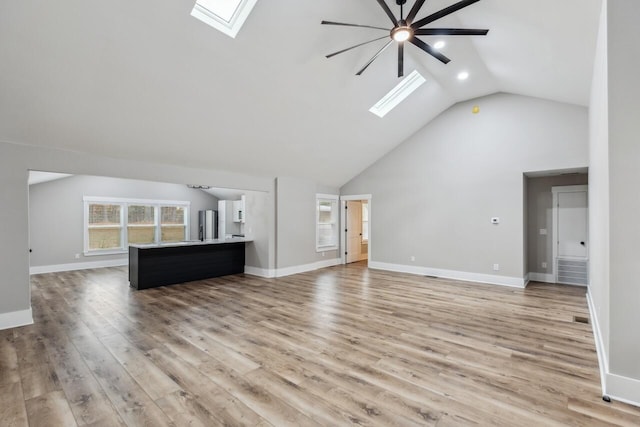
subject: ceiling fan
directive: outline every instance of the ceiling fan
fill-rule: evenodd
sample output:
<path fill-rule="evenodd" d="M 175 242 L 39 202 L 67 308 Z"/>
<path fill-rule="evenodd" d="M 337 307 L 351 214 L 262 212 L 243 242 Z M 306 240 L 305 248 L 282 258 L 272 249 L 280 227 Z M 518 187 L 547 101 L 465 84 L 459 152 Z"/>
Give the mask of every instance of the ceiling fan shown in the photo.
<path fill-rule="evenodd" d="M 396 4 L 400 6 L 400 19 L 397 19 L 384 0 L 376 0 L 394 25 L 391 29 L 375 26 L 344 23 L 323 20 L 321 24 L 353 27 L 370 28 L 389 31 L 389 35 L 370 40 L 330 54 L 325 56 L 329 58 L 367 44 L 390 37 L 390 39 L 355 75 L 361 75 L 394 40 L 398 45 L 398 77 L 402 77 L 404 73 L 404 42 L 408 41 L 446 65 L 451 60 L 430 45 L 416 36 L 433 36 L 437 35 L 446 36 L 474 35 L 483 36 L 487 34 L 489 30 L 477 29 L 437 28 L 421 28 L 427 25 L 481 0 L 463 0 L 421 19 L 413 21 L 426 0 L 416 0 L 408 14 L 405 18 L 403 7 L 407 0 L 396 0 Z"/>

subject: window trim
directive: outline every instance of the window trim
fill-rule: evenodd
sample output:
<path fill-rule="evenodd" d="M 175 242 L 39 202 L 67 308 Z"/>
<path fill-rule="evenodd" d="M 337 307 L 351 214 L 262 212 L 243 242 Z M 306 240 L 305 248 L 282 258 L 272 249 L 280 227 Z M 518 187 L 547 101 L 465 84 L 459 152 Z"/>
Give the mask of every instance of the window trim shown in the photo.
<path fill-rule="evenodd" d="M 339 195 L 325 194 L 318 193 L 316 194 L 315 207 L 316 247 L 316 252 L 321 252 L 334 250 L 338 250 L 339 246 L 339 218 L 338 214 L 339 206 Z M 319 239 L 320 235 L 319 230 L 319 201 L 327 201 L 331 202 L 334 209 L 332 209 L 332 220 L 331 224 L 335 225 L 333 236 L 333 244 L 329 245 L 319 245 Z"/>
<path fill-rule="evenodd" d="M 166 200 L 110 197 L 90 196 L 83 196 L 83 252 L 84 256 L 92 256 L 107 255 L 124 254 L 128 253 L 128 206 L 133 205 L 154 206 L 155 210 L 156 244 L 161 244 L 160 238 L 161 226 L 160 208 L 170 206 L 185 207 L 185 240 L 190 240 L 190 219 L 191 201 Z M 120 228 L 121 248 L 99 249 L 89 249 L 89 204 L 108 204 L 121 206 L 120 213 Z"/>
<path fill-rule="evenodd" d="M 364 212 L 364 208 L 365 204 L 367 206 L 366 211 L 367 209 L 367 218 L 368 219 L 364 220 L 364 216 L 363 214 L 361 219 L 362 229 L 362 236 L 361 243 L 363 244 L 367 244 L 368 246 L 369 236 L 369 204 L 368 200 L 364 200 L 361 202 L 362 208 L 361 214 L 362 213 Z M 367 238 L 364 238 L 364 234 L 365 226 L 366 224 Z"/>
<path fill-rule="evenodd" d="M 197 0 L 191 12 L 191 16 L 199 20 L 234 39 L 238 33 L 256 4 L 258 0 L 239 0 L 236 9 L 229 21 L 218 15 L 213 11 L 201 4 Z"/>

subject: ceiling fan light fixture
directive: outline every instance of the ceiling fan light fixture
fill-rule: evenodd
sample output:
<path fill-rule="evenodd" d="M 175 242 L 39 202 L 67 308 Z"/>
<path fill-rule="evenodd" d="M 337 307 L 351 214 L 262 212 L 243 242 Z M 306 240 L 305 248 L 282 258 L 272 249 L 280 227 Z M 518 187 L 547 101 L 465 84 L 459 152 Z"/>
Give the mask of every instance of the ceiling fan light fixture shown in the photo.
<path fill-rule="evenodd" d="M 408 40 L 413 37 L 414 33 L 413 29 L 404 22 L 399 22 L 398 25 L 391 30 L 391 38 L 397 42 L 403 42 Z"/>
<path fill-rule="evenodd" d="M 458 74 L 457 78 L 462 81 L 467 80 L 469 77 L 469 72 L 465 71 L 463 71 Z"/>
<path fill-rule="evenodd" d="M 445 47 L 446 43 L 444 41 L 440 40 L 435 43 L 433 47 L 438 50 L 439 50 Z"/>

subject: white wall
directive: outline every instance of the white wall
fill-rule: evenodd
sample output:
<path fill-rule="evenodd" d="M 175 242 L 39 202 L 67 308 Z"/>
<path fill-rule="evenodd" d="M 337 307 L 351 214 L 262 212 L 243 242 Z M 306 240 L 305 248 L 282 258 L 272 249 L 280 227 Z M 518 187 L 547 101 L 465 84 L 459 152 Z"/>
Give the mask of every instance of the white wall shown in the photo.
<path fill-rule="evenodd" d="M 142 199 L 187 201 L 191 203 L 189 221 L 191 238 L 196 239 L 198 235 L 198 211 L 204 209 L 216 209 L 218 199 L 200 190 L 189 188 L 185 185 L 82 175 L 33 185 L 29 186 L 29 235 L 30 247 L 33 251 L 30 256 L 30 267 L 89 262 L 117 259 L 128 259 L 128 254 L 84 256 L 84 211 L 83 196 L 93 196 Z M 74 254 L 80 254 L 80 259 L 75 259 Z"/>
<path fill-rule="evenodd" d="M 640 3 L 636 0 L 617 0 L 608 2 L 608 54 L 609 162 L 610 232 L 610 337 L 610 372 L 640 381 L 640 282 L 639 251 L 640 233 L 640 193 L 637 188 L 640 181 L 640 85 L 637 80 L 640 67 L 640 47 L 637 41 L 638 19 L 640 15 Z M 640 403 L 640 383 L 638 383 L 636 401 Z"/>
<path fill-rule="evenodd" d="M 320 186 L 311 181 L 287 177 L 277 177 L 277 268 L 282 269 L 295 266 L 307 265 L 339 258 L 337 250 L 329 251 L 324 251 L 324 255 L 320 252 L 316 252 L 316 193 L 339 195 L 338 188 Z"/>
<path fill-rule="evenodd" d="M 609 343 L 609 186 L 609 179 L 608 92 L 607 47 L 607 1 L 603 0 L 602 12 L 594 65 L 589 114 L 589 156 L 590 160 L 589 173 L 589 238 L 590 242 L 589 253 L 589 294 L 594 306 L 596 319 L 602 339 L 603 363 L 608 365 Z"/>
<path fill-rule="evenodd" d="M 493 276 L 508 282 L 522 281 L 524 274 L 524 172 L 587 167 L 588 133 L 586 108 L 515 95 L 497 94 L 453 106 L 435 120 L 341 188 L 341 194 L 372 194 L 372 252 L 370 261 Z M 490 225 L 490 217 L 500 217 L 500 225 Z M 480 105 L 480 114 L 472 114 L 472 105 Z M 500 264 L 500 271 L 493 271 L 493 263 Z M 415 255 L 415 263 L 409 260 Z"/>
<path fill-rule="evenodd" d="M 0 242 L 0 269 L 2 276 L 0 283 L 0 317 L 5 318 L 13 313 L 30 310 L 28 236 L 28 173 L 29 169 L 68 173 L 79 175 L 94 175 L 184 184 L 204 184 L 218 187 L 264 191 L 272 194 L 275 190 L 274 179 L 229 173 L 222 171 L 198 169 L 111 158 L 74 152 L 0 142 L 0 225 L 3 238 Z M 269 208 L 269 237 L 275 236 L 275 206 Z M 269 264 L 266 268 L 275 268 L 275 258 L 268 253 L 255 259 L 268 260 Z M 270 241 L 267 246 L 272 247 L 276 244 Z"/>
<path fill-rule="evenodd" d="M 275 266 L 275 220 L 271 223 L 275 213 L 274 195 L 272 193 L 252 191 L 245 191 L 245 218 L 244 231 L 246 238 L 253 239 L 253 243 L 247 244 L 245 254 L 245 265 L 267 270 Z"/>
<path fill-rule="evenodd" d="M 637 184 L 640 180 L 639 160 L 640 110 L 637 101 L 640 97 L 640 86 L 637 81 L 637 70 L 640 65 L 640 47 L 637 43 L 637 18 L 640 14 L 640 3 L 635 0 L 604 0 L 595 62 L 590 105 L 590 222 L 591 257 L 589 293 L 603 379 L 604 393 L 614 398 L 640 405 L 640 333 L 637 326 L 640 322 L 640 295 L 638 257 L 638 242 L 640 238 L 640 222 L 637 217 L 640 210 L 640 194 L 637 190 Z"/>

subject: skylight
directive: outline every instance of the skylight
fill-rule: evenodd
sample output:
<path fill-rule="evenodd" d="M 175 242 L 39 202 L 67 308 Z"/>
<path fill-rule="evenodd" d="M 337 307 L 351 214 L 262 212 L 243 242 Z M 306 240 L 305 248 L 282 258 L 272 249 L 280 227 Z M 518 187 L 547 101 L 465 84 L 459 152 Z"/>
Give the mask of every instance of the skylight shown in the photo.
<path fill-rule="evenodd" d="M 378 116 L 383 117 L 390 111 L 398 105 L 426 81 L 424 77 L 419 74 L 417 70 L 415 70 L 405 78 L 372 107 L 369 111 Z"/>
<path fill-rule="evenodd" d="M 233 38 L 236 36 L 243 24 L 258 0 L 197 0 L 191 14 L 194 17 Z"/>

